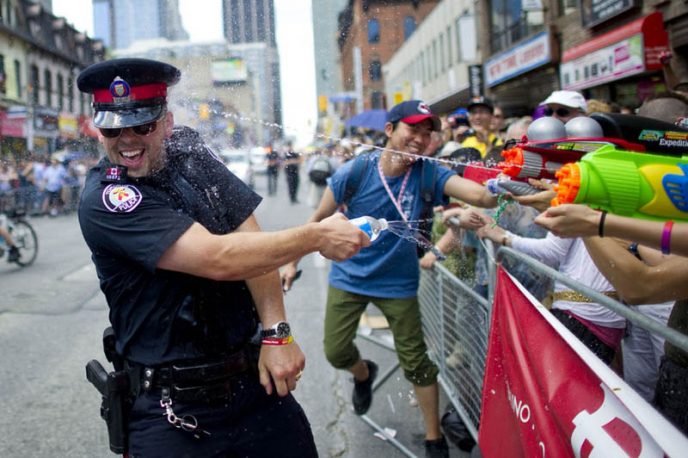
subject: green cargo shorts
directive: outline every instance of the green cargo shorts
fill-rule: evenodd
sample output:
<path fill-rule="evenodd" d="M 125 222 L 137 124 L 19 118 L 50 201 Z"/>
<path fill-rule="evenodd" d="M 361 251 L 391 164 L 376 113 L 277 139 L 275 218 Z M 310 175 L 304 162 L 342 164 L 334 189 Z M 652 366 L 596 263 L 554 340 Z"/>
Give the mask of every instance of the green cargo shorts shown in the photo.
<path fill-rule="evenodd" d="M 325 319 L 324 346 L 326 357 L 332 366 L 339 369 L 348 369 L 361 358 L 354 341 L 360 318 L 368 304 L 372 303 L 380 309 L 389 323 L 399 361 L 405 376 L 412 384 L 420 386 L 429 386 L 437 381 L 438 369 L 428 356 L 421 327 L 421 319 L 417 298 L 391 299 L 366 296 L 347 292 L 330 286 L 328 290 L 328 295 Z"/>

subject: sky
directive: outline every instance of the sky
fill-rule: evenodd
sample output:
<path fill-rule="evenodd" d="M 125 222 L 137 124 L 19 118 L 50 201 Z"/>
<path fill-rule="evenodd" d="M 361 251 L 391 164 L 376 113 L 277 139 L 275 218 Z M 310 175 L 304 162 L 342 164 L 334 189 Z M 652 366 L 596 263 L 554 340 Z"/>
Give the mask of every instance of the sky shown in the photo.
<path fill-rule="evenodd" d="M 280 59 L 283 119 L 286 135 L 296 138 L 297 146 L 304 146 L 312 139 L 316 124 L 316 101 L 311 4 L 311 0 L 274 0 L 276 13 L 276 26 L 278 50 Z M 192 41 L 202 41 L 222 39 L 222 13 L 220 0 L 179 0 L 182 22 Z M 64 17 L 78 30 L 85 32 L 93 38 L 92 0 L 53 0 L 53 14 Z"/>

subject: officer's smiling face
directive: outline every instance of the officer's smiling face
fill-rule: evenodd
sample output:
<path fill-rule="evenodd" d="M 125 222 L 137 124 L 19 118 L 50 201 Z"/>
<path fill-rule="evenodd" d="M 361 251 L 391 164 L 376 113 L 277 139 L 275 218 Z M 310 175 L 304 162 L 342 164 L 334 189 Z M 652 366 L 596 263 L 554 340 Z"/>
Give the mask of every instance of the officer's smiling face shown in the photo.
<path fill-rule="evenodd" d="M 99 133 L 99 140 L 103 145 L 110 162 L 127 167 L 128 176 L 137 178 L 147 176 L 163 167 L 165 161 L 164 140 L 171 136 L 174 123 L 173 115 L 168 112 L 165 116 L 157 121 L 157 125 L 154 131 L 146 135 L 137 135 L 132 128 L 125 128 L 118 137 L 108 138 Z"/>

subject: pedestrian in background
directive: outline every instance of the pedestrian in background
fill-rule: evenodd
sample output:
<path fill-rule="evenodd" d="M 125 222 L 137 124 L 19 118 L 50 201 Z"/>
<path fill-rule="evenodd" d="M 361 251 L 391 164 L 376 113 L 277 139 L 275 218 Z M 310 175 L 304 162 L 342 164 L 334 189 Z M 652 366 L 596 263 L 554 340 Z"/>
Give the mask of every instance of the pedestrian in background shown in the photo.
<path fill-rule="evenodd" d="M 280 159 L 278 151 L 274 148 L 270 148 L 270 150 L 267 155 L 267 168 L 266 172 L 268 184 L 268 195 L 271 196 L 276 194 L 277 189 L 278 179 L 280 164 Z"/>
<path fill-rule="evenodd" d="M 289 196 L 292 204 L 298 203 L 298 192 L 300 180 L 299 173 L 300 171 L 301 157 L 299 153 L 293 150 L 293 144 L 289 141 L 286 146 L 286 149 L 284 157 L 284 168 L 287 181 Z"/>

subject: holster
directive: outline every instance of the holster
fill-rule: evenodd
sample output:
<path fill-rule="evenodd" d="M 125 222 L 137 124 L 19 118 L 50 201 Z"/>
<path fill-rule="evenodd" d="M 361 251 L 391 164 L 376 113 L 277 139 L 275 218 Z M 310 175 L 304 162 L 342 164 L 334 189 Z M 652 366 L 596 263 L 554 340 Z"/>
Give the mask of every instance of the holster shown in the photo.
<path fill-rule="evenodd" d="M 114 335 L 109 327 L 105 332 L 103 339 L 106 356 L 115 366 L 118 370 L 108 373 L 97 360 L 91 360 L 86 366 L 86 376 L 89 382 L 93 384 L 100 393 L 102 397 L 100 412 L 101 417 L 106 423 L 108 431 L 109 445 L 111 451 L 118 454 L 126 454 L 128 450 L 128 420 L 134 400 L 132 393 L 129 371 L 118 368 L 120 361 L 113 361 L 114 357 L 109 352 L 114 348 L 113 343 Z"/>

